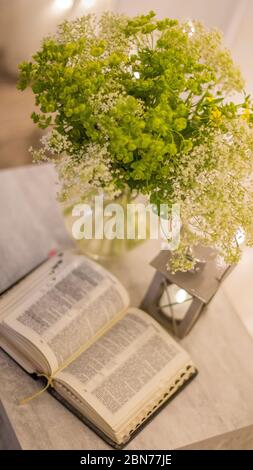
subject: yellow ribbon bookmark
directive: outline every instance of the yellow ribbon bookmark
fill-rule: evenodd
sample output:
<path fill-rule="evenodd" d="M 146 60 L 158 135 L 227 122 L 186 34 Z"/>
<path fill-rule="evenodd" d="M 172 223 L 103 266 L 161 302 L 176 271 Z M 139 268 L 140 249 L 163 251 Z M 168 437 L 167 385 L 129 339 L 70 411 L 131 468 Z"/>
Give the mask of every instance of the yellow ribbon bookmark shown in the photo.
<path fill-rule="evenodd" d="M 47 383 L 44 388 L 43 388 L 37 392 L 32 395 L 19 400 L 19 405 L 23 405 L 26 404 L 35 398 L 40 395 L 50 387 L 50 386 L 53 387 L 53 376 L 48 376 L 45 374 L 39 374 L 38 372 L 37 376 L 40 377 L 44 377 L 47 379 Z"/>

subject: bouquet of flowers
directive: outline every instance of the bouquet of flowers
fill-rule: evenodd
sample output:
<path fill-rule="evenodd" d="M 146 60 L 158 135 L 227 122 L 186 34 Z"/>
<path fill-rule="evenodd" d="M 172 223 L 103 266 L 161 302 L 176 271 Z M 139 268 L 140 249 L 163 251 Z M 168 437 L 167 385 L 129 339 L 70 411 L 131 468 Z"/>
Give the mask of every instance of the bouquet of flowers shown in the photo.
<path fill-rule="evenodd" d="M 33 121 L 41 128 L 48 128 L 49 132 L 42 138 L 42 147 L 32 152 L 36 160 L 53 160 L 58 170 L 61 186 L 60 199 L 73 202 L 83 201 L 98 191 L 104 191 L 113 198 L 126 189 L 131 192 L 145 194 L 155 205 L 180 203 L 183 230 L 179 247 L 173 253 L 170 268 L 174 270 L 187 270 L 193 267 L 196 261 L 188 256 L 190 248 L 198 244 L 215 247 L 228 263 L 239 261 L 241 251 L 237 240 L 239 231 L 243 232 L 248 245 L 253 245 L 253 117 L 250 97 L 243 92 L 244 84 L 238 69 L 234 64 L 228 50 L 224 49 L 220 33 L 215 30 L 208 30 L 199 22 L 180 23 L 171 19 L 157 20 L 154 12 L 132 18 L 106 13 L 98 19 L 91 14 L 60 25 L 56 35 L 45 39 L 32 61 L 21 64 L 18 87 L 22 90 L 31 85 L 36 98 L 37 111 L 32 114 Z"/>

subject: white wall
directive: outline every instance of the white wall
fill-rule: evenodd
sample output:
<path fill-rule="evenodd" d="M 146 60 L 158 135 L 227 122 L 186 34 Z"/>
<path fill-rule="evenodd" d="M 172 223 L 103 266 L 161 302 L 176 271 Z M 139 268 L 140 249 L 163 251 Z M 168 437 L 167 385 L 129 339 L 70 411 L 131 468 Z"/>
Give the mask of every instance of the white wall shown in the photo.
<path fill-rule="evenodd" d="M 242 73 L 246 81 L 246 87 L 247 91 L 253 94 L 253 0 L 246 0 L 246 7 L 244 12 L 241 16 L 238 26 L 232 39 L 231 38 L 230 46 L 232 50 L 235 61 L 240 65 Z"/>
<path fill-rule="evenodd" d="M 42 37 L 55 31 L 57 25 L 65 19 L 70 18 L 91 12 L 100 12 L 104 10 L 110 10 L 115 0 L 96 0 L 94 7 L 86 9 L 84 4 L 85 0 L 73 0 L 73 7 L 62 11 L 53 7 L 55 0 L 0 0 L 0 50 L 4 64 L 8 71 L 14 74 L 17 72 L 17 65 L 21 60 L 29 59 L 34 51 L 39 47 Z"/>

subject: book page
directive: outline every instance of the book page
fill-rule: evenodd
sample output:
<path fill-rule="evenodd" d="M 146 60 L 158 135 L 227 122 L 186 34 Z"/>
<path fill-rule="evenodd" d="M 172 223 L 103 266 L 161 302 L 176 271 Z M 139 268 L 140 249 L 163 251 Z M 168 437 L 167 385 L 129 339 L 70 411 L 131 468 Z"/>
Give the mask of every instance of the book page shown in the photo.
<path fill-rule="evenodd" d="M 2 323 L 5 328 L 11 329 L 26 338 L 40 349 L 50 362 L 52 370 L 56 369 L 83 344 L 95 335 L 108 324 L 121 312 L 128 306 L 128 296 L 124 288 L 115 277 L 96 263 L 84 257 L 66 254 L 57 268 L 49 271 L 43 278 L 43 282 L 27 294 L 26 291 L 16 304 L 12 302 L 11 313 L 6 314 Z"/>
<path fill-rule="evenodd" d="M 130 309 L 124 317 L 76 359 L 63 370 L 56 375 L 56 379 L 62 381 L 81 397 L 108 423 L 115 428 L 130 418 L 163 387 L 166 381 L 172 380 L 187 363 L 191 362 L 188 355 L 169 335 L 161 326 L 144 312 L 137 309 Z"/>

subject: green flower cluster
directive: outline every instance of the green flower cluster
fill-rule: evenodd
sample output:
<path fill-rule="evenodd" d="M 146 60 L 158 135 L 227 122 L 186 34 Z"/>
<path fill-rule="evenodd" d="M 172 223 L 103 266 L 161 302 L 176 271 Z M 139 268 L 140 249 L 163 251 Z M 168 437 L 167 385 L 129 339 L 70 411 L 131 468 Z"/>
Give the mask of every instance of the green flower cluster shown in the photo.
<path fill-rule="evenodd" d="M 32 114 L 33 121 L 41 128 L 53 127 L 53 132 L 49 133 L 44 151 L 37 151 L 38 158 L 44 158 L 46 153 L 53 158 L 64 162 L 67 154 L 67 171 L 63 171 L 65 188 L 77 184 L 78 164 L 82 170 L 82 182 L 87 170 L 87 183 L 97 187 L 114 189 L 115 193 L 126 188 L 148 195 L 151 202 L 156 204 L 180 202 L 183 207 L 187 197 L 187 220 L 183 222 L 191 225 L 195 213 L 189 211 L 189 198 L 193 196 L 197 176 L 214 171 L 223 156 L 215 151 L 216 135 L 226 135 L 229 121 L 236 124 L 229 129 L 236 129 L 237 121 L 243 119 L 250 130 L 253 119 L 249 97 L 244 97 L 242 104 L 237 105 L 228 99 L 229 94 L 243 91 L 243 80 L 228 51 L 222 47 L 220 34 L 217 30 L 207 31 L 200 22 L 181 23 L 172 19 L 157 20 L 154 12 L 132 18 L 105 13 L 98 21 L 92 14 L 60 25 L 56 36 L 45 39 L 40 50 L 33 57 L 33 62 L 23 62 L 20 66 L 19 90 L 31 86 L 36 98 L 37 111 Z M 183 269 L 187 265 L 182 261 L 186 246 L 183 239 L 174 259 L 181 260 L 174 269 Z M 197 150 L 201 146 L 205 135 L 209 135 L 206 157 L 201 159 Z M 195 245 L 200 239 L 195 231 L 190 243 Z M 233 211 L 227 211 L 227 224 L 233 217 Z M 71 164 L 75 169 L 75 179 L 71 181 Z M 237 156 L 243 159 L 246 146 Z M 64 145 L 55 146 L 55 141 L 64 141 Z M 217 245 L 217 241 L 209 237 L 208 241 Z M 217 221 L 214 215 L 212 221 L 214 228 Z M 230 201 L 226 198 L 224 204 L 229 207 Z M 207 179 L 201 190 L 206 191 Z M 226 250 L 223 246 L 222 252 L 226 257 Z M 94 160 L 94 148 L 97 156 Z"/>

